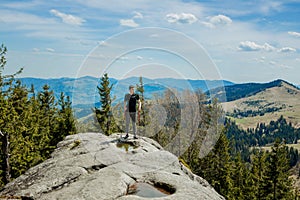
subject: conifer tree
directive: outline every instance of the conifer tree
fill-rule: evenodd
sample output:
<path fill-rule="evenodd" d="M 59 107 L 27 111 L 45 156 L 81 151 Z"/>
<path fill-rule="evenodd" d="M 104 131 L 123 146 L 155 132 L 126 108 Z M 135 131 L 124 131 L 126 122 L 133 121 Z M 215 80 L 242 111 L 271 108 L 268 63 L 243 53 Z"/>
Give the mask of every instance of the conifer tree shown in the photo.
<path fill-rule="evenodd" d="M 113 86 L 114 85 L 110 84 L 109 78 L 107 73 L 105 73 L 101 79 L 101 81 L 100 86 L 97 86 L 98 92 L 100 96 L 100 101 L 101 105 L 100 109 L 96 107 L 95 106 L 95 110 L 96 118 L 99 124 L 101 129 L 105 135 L 109 135 L 116 131 L 119 131 L 117 126 L 115 122 L 114 121 L 112 111 L 112 105 L 111 91 Z"/>
<path fill-rule="evenodd" d="M 276 140 L 274 145 L 272 148 L 272 150 L 268 156 L 268 161 L 269 161 L 267 165 L 265 182 L 264 189 L 264 196 L 266 196 L 268 200 L 269 199 L 293 199 L 293 194 L 292 183 L 289 177 L 289 171 L 288 173 L 289 166 L 289 162 L 287 158 L 287 152 L 285 148 L 285 144 L 279 142 L 281 141 L 277 140 Z"/>
<path fill-rule="evenodd" d="M 250 171 L 250 175 L 249 179 L 250 183 L 250 187 L 248 189 L 252 190 L 252 192 L 250 195 L 248 192 L 248 199 L 254 199 L 261 200 L 263 199 L 265 194 L 264 191 L 264 181 L 266 178 L 266 172 L 267 168 L 266 164 L 267 160 L 267 156 L 265 152 L 261 150 L 255 150 L 252 156 L 251 162 L 252 166 Z"/>
<path fill-rule="evenodd" d="M 241 155 L 242 154 L 238 153 L 235 158 L 233 163 L 232 170 L 232 176 L 231 176 L 233 184 L 231 189 L 232 191 L 232 196 L 235 197 L 233 198 L 238 200 L 241 199 L 245 199 L 245 196 L 247 196 L 246 192 L 247 184 L 247 178 L 248 172 L 244 162 L 242 160 Z"/>
<path fill-rule="evenodd" d="M 34 144 L 30 142 L 30 138 L 31 134 L 29 127 L 27 123 L 30 119 L 30 106 L 28 96 L 28 92 L 25 86 L 23 86 L 20 80 L 16 80 L 10 93 L 7 99 L 11 106 L 11 110 L 10 112 L 14 114 L 13 120 L 14 122 L 14 131 L 11 131 L 12 136 L 10 141 L 11 143 L 11 166 L 12 176 L 16 177 L 20 175 L 25 172 L 25 170 L 32 166 L 31 164 L 34 156 L 35 158 L 36 152 L 32 151 Z"/>
<path fill-rule="evenodd" d="M 1 112 L 0 119 L 0 133 L 1 151 L 1 155 L 0 159 L 1 163 L 0 173 L 1 173 L 0 185 L 8 183 L 10 180 L 11 175 L 10 174 L 10 169 L 9 154 L 10 156 L 9 147 L 9 136 L 7 132 L 4 132 L 5 124 L 6 121 L 4 117 L 6 116 L 8 112 L 8 107 L 7 109 L 5 97 L 3 93 L 4 87 L 3 89 L 4 83 L 4 78 L 2 74 L 3 71 L 6 63 L 6 60 L 5 55 L 7 50 L 3 43 L 0 47 L 0 98 L 0 114 Z"/>
<path fill-rule="evenodd" d="M 138 122 L 140 126 L 145 126 L 146 121 L 145 116 L 145 107 L 144 103 L 145 105 L 144 90 L 145 92 L 144 87 L 144 85 L 142 76 L 140 76 L 139 80 L 139 84 L 137 84 L 137 90 L 140 94 L 141 106 L 141 112 L 139 117 L 140 117 L 139 121 Z"/>
<path fill-rule="evenodd" d="M 229 152 L 229 142 L 224 133 L 221 133 L 219 139 L 211 152 L 207 156 L 200 160 L 200 163 L 197 175 L 198 174 L 207 180 L 216 190 L 218 192 L 227 198 L 232 200 L 232 193 L 231 191 L 232 187 L 231 170 L 232 168 L 230 159 L 231 159 Z"/>
<path fill-rule="evenodd" d="M 60 106 L 57 117 L 56 118 L 57 123 L 56 126 L 56 130 L 54 130 L 53 138 L 52 141 L 51 140 L 52 145 L 56 145 L 59 141 L 63 140 L 67 135 L 75 134 L 76 133 L 75 120 L 72 110 L 70 98 L 69 96 L 65 97 L 64 93 L 62 91 L 60 97 L 58 101 L 58 105 Z"/>
<path fill-rule="evenodd" d="M 13 85 L 14 79 L 15 81 L 15 76 L 22 72 L 22 68 L 14 74 L 10 75 L 2 75 L 6 64 L 6 58 L 7 48 L 2 44 L 0 47 L 0 114 L 1 112 L 0 119 L 0 129 L 1 157 L 0 159 L 1 163 L 1 170 L 0 168 L 1 176 L 1 184 L 5 184 L 10 181 L 11 175 L 11 148 L 12 144 L 11 143 L 11 139 L 16 137 L 11 137 L 15 132 L 15 124 L 17 116 L 15 111 L 11 103 L 8 99 L 12 91 Z"/>
<path fill-rule="evenodd" d="M 55 93 L 51 90 L 49 85 L 44 85 L 42 91 L 38 93 L 38 98 L 40 106 L 41 121 L 40 122 L 40 131 L 41 133 L 38 139 L 39 141 L 39 150 L 43 159 L 47 158 L 55 147 L 51 142 L 53 138 L 53 135 L 55 127 L 55 115 L 57 111 L 54 94 Z"/>
<path fill-rule="evenodd" d="M 12 136 L 15 136 L 16 132 L 17 134 L 15 127 L 16 129 L 15 123 L 17 119 L 16 118 L 17 116 L 11 105 L 8 101 L 4 99 L 1 103 L 0 110 L 1 114 L 0 118 L 1 130 L 0 138 L 1 136 L 1 159 L 2 163 L 1 168 L 2 174 L 2 180 L 4 184 L 8 183 L 11 179 L 12 175 L 11 174 L 12 158 L 11 158 L 13 146 L 14 144 L 12 140 L 17 138 Z"/>

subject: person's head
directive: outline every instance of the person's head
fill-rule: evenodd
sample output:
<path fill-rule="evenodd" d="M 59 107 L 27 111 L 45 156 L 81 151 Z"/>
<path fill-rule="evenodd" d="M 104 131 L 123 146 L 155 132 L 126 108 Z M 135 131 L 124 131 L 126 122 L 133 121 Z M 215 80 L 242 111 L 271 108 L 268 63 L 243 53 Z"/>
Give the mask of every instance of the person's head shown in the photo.
<path fill-rule="evenodd" d="M 130 84 L 129 89 L 130 94 L 133 94 L 134 92 L 134 87 L 135 86 L 131 85 Z"/>

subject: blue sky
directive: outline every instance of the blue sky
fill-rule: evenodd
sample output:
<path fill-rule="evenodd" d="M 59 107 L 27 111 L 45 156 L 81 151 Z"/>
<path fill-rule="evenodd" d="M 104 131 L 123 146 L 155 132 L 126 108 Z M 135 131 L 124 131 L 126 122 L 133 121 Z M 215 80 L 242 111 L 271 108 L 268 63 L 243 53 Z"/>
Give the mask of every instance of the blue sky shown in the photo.
<path fill-rule="evenodd" d="M 188 0 L 166 0 L 162 1 L 154 0 L 113 0 L 109 1 L 95 0 L 2 0 L 0 7 L 0 43 L 4 43 L 8 49 L 8 61 L 5 73 L 12 73 L 21 67 L 25 67 L 22 76 L 47 78 L 60 77 L 74 77 L 88 75 L 99 77 L 103 71 L 109 72 L 113 77 L 120 78 L 135 75 L 140 75 L 152 78 L 157 77 L 170 77 L 200 79 L 224 79 L 236 82 L 265 82 L 280 78 L 300 85 L 300 21 L 300 0 L 292 0 L 277 1 L 271 0 L 257 0 L 251 1 L 229 0 L 196 1 Z M 195 65 L 198 71 L 194 71 Z"/>

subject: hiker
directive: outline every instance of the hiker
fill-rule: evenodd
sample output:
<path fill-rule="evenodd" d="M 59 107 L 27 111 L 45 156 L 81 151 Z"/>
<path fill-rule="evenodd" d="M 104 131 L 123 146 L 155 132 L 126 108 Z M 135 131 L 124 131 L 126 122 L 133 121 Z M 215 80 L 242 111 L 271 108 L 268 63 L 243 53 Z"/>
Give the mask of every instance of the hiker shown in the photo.
<path fill-rule="evenodd" d="M 129 87 L 129 93 L 125 94 L 124 101 L 124 113 L 126 125 L 126 136 L 123 138 L 126 139 L 130 136 L 128 135 L 129 131 L 129 127 L 130 121 L 131 120 L 133 129 L 134 139 L 137 139 L 136 134 L 137 133 L 136 126 L 136 105 L 138 102 L 138 111 L 142 110 L 141 109 L 141 102 L 139 98 L 139 95 L 134 93 L 134 87 L 135 86 L 131 85 Z"/>

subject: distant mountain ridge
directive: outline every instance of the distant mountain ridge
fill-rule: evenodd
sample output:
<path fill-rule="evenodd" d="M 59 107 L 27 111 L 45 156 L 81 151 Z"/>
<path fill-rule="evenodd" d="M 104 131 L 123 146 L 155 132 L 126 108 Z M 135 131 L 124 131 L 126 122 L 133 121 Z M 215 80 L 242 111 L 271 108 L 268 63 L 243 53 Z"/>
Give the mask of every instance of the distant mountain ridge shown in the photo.
<path fill-rule="evenodd" d="M 59 97 L 60 93 L 63 92 L 67 95 L 71 97 L 76 105 L 89 104 L 95 104 L 95 99 L 99 99 L 97 88 L 100 79 L 95 77 L 89 76 L 77 78 L 55 78 L 51 79 L 33 78 L 19 78 L 22 82 L 25 85 L 29 88 L 33 84 L 36 91 L 41 91 L 45 84 L 49 85 L 51 90 L 55 91 L 55 96 Z M 179 90 L 190 89 L 196 90 L 199 89 L 205 92 L 208 90 L 222 86 L 234 85 L 234 83 L 229 81 L 223 80 L 190 80 L 167 78 L 161 78 L 155 79 L 143 78 L 143 80 L 145 91 L 145 98 L 151 98 L 153 93 L 162 93 L 165 89 L 170 88 Z M 110 78 L 110 82 L 114 85 L 112 91 L 112 96 L 116 96 L 116 99 L 123 99 L 124 93 L 128 92 L 128 85 L 135 85 L 139 83 L 139 77 L 132 77 L 124 79 L 118 80 L 114 78 Z"/>
<path fill-rule="evenodd" d="M 226 101 L 232 101 L 246 97 L 248 97 L 256 94 L 269 88 L 270 88 L 282 85 L 282 83 L 288 84 L 289 85 L 295 88 L 297 88 L 298 87 L 286 81 L 281 79 L 279 79 L 266 83 L 245 83 L 239 84 L 227 85 L 223 88 L 216 88 L 212 90 L 215 94 L 219 94 L 215 96 L 216 98 L 221 99 L 220 96 L 224 95 L 223 92 L 225 92 L 226 96 Z"/>
<path fill-rule="evenodd" d="M 226 103 L 221 104 L 233 109 L 225 110 L 233 117 L 234 108 L 244 115 L 249 115 L 249 109 L 253 110 L 252 115 L 265 112 L 273 112 L 277 113 L 281 112 L 285 116 L 293 118 L 295 123 L 298 119 L 298 115 L 285 112 L 288 109 L 282 109 L 290 107 L 294 109 L 299 109 L 299 121 L 300 119 L 300 105 L 298 106 L 294 103 L 289 106 L 288 99 L 294 99 L 293 102 L 299 97 L 292 94 L 299 91 L 298 87 L 284 80 L 279 79 L 266 83 L 248 83 L 236 84 L 232 82 L 224 80 L 190 80 L 167 78 L 151 79 L 147 78 L 143 78 L 145 93 L 145 97 L 149 99 L 153 98 L 152 94 L 161 94 L 168 88 L 176 89 L 180 91 L 187 89 L 200 90 L 206 93 L 210 98 L 210 94 L 214 94 L 216 98 L 223 99 L 226 94 Z M 57 100 L 61 92 L 62 92 L 71 97 L 76 118 L 83 118 L 92 114 L 91 108 L 98 107 L 100 106 L 97 88 L 100 79 L 95 77 L 85 76 L 86 77 L 74 78 L 56 78 L 52 79 L 32 78 L 19 78 L 29 89 L 32 83 L 37 91 L 41 91 L 43 86 L 47 83 L 50 87 L 50 89 L 54 91 Z M 118 80 L 110 77 L 110 82 L 113 84 L 112 95 L 115 99 L 113 103 L 122 102 L 124 95 L 128 90 L 128 85 L 135 85 L 139 83 L 139 77 L 131 77 L 126 79 Z M 278 88 L 286 88 L 284 92 L 280 91 L 280 96 L 285 99 L 280 101 L 282 102 L 276 103 L 276 95 L 271 98 L 265 97 L 263 96 L 269 94 L 269 90 L 278 92 Z M 253 118 L 249 118 L 250 122 Z"/>
<path fill-rule="evenodd" d="M 53 90 L 57 100 L 59 97 L 61 92 L 64 92 L 64 94 L 70 96 L 75 113 L 76 118 L 82 118 L 91 114 L 92 112 L 92 108 L 100 106 L 99 99 L 100 99 L 97 88 L 99 84 L 100 78 L 88 76 L 77 78 L 53 78 L 49 79 L 35 78 L 19 78 L 26 87 L 30 88 L 33 83 L 36 92 L 42 91 L 43 86 L 46 84 L 50 86 L 50 90 Z M 224 80 L 190 80 L 167 78 L 150 79 L 143 77 L 144 88 L 145 92 L 144 94 L 146 99 L 151 99 L 153 94 L 161 94 L 168 88 L 176 89 L 180 91 L 187 89 L 198 90 L 205 92 L 214 88 L 227 86 L 228 85 L 232 85 L 235 83 Z M 139 77 L 129 77 L 129 78 L 118 80 L 114 78 L 110 78 L 110 83 L 113 84 L 112 92 L 111 96 L 115 99 L 113 102 L 114 104 L 123 100 L 124 94 L 128 92 L 128 86 L 139 84 Z"/>

